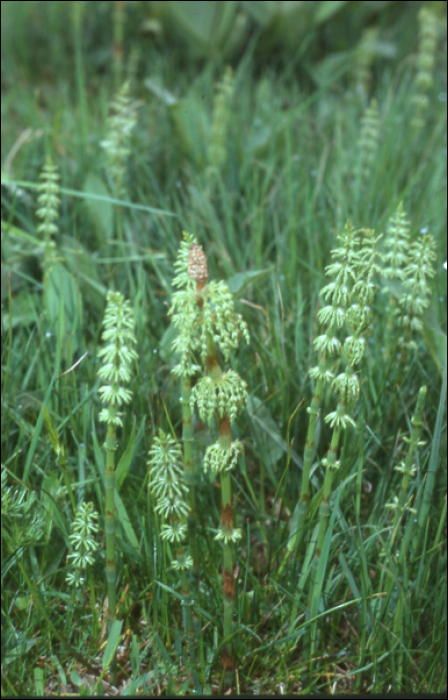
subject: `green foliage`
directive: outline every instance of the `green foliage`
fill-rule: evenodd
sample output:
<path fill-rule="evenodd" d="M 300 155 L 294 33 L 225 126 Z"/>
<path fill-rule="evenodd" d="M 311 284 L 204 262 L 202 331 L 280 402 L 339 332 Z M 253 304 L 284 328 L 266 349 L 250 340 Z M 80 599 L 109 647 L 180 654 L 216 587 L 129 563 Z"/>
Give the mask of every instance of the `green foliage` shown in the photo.
<path fill-rule="evenodd" d="M 225 684 L 240 693 L 343 692 L 442 692 L 446 687 L 446 295 L 446 121 L 443 4 L 355 3 L 202 3 L 209 23 L 191 22 L 193 3 L 178 3 L 185 25 L 177 31 L 214 62 L 191 61 L 182 39 L 166 47 L 170 34 L 167 3 L 71 3 L 7 3 L 2 3 L 2 686 L 4 694 L 214 694 Z M 101 341 L 101 322 L 108 288 L 117 308 L 106 312 L 109 336 Z M 113 98 L 127 74 L 130 81 L 126 100 Z M 366 109 L 375 105 L 380 121 L 365 122 Z M 416 95 L 424 95 L 429 106 L 420 116 Z M 43 165 L 49 152 L 57 166 Z"/>

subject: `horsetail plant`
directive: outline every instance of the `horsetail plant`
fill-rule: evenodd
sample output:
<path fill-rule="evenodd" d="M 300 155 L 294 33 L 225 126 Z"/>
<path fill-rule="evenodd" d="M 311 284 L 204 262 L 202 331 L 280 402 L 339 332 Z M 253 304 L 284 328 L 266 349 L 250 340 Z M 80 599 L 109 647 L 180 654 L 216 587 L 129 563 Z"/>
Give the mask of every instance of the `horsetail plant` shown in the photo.
<path fill-rule="evenodd" d="M 67 583 L 72 586 L 79 587 L 85 583 L 83 576 L 83 572 L 94 563 L 94 556 L 99 545 L 95 538 L 99 528 L 97 522 L 98 515 L 94 510 L 93 502 L 81 504 L 77 512 L 72 528 L 73 532 L 69 536 L 69 540 L 74 550 L 68 554 L 67 560 L 71 560 L 75 572 L 68 572 L 66 576 Z M 89 580 L 91 587 L 93 591 L 93 580 L 89 575 Z"/>
<path fill-rule="evenodd" d="M 433 277 L 435 272 L 433 263 L 435 259 L 434 246 L 434 241 L 431 235 L 426 233 L 411 244 L 409 235 L 410 223 L 407 219 L 401 201 L 394 215 L 390 218 L 385 243 L 386 251 L 383 255 L 384 266 L 383 275 L 387 278 L 395 279 L 401 282 L 403 291 L 394 308 L 389 313 L 389 328 L 390 332 L 393 319 L 398 319 L 399 327 L 399 336 L 397 340 L 397 345 L 401 350 L 398 355 L 401 368 L 404 367 L 408 352 L 416 349 L 415 332 L 421 332 L 423 325 L 422 319 L 424 311 L 429 306 L 430 288 L 427 280 Z M 387 355 L 396 354 L 391 350 L 390 341 L 387 350 Z M 392 331 L 387 335 L 392 338 Z"/>
<path fill-rule="evenodd" d="M 72 527 L 72 533 L 68 538 L 73 548 L 67 557 L 66 563 L 71 565 L 72 569 L 66 573 L 66 583 L 71 589 L 71 607 L 69 615 L 69 627 L 75 613 L 75 599 L 84 607 L 86 601 L 83 597 L 87 577 L 90 599 L 92 619 L 96 621 L 97 617 L 95 587 L 92 568 L 99 545 L 97 538 L 99 527 L 97 523 L 98 515 L 92 502 L 80 504 L 76 512 Z"/>
<path fill-rule="evenodd" d="M 159 429 L 159 435 L 154 438 L 154 442 L 149 454 L 148 466 L 150 473 L 150 491 L 156 500 L 155 511 L 160 514 L 164 522 L 162 526 L 161 539 L 174 544 L 177 550 L 171 564 L 172 570 L 184 572 L 192 566 L 192 559 L 185 551 L 184 541 L 187 535 L 186 519 L 189 509 L 185 501 L 188 488 L 186 483 L 182 465 L 182 453 L 176 440 L 165 434 L 163 430 Z"/>
<path fill-rule="evenodd" d="M 187 502 L 188 488 L 185 477 L 182 461 L 182 452 L 176 440 L 160 429 L 159 435 L 155 437 L 149 453 L 148 465 L 149 471 L 149 490 L 156 502 L 154 510 L 162 517 L 161 540 L 174 547 L 174 552 L 170 554 L 172 569 L 180 574 L 184 614 L 184 629 L 189 636 L 193 630 L 191 608 L 189 604 L 189 583 L 187 574 L 193 565 L 193 561 L 189 553 L 185 542 L 188 538 L 187 518 L 189 510 Z M 194 657 L 194 646 L 189 646 Z"/>
<path fill-rule="evenodd" d="M 358 143 L 359 163 L 359 173 L 361 181 L 367 181 L 371 172 L 372 166 L 374 162 L 378 146 L 379 132 L 380 125 L 379 120 L 379 115 L 377 101 L 373 98 L 365 111 L 361 119 L 361 130 Z"/>
<path fill-rule="evenodd" d="M 193 376 L 198 370 L 203 370 L 203 377 L 181 394 L 184 407 L 188 394 L 190 412 L 196 406 L 200 418 L 210 425 L 215 418 L 218 424 L 218 441 L 207 448 L 204 458 L 204 469 L 220 475 L 222 504 L 221 515 L 221 524 L 215 539 L 223 542 L 224 647 L 222 661 L 228 685 L 233 675 L 233 653 L 231 639 L 232 633 L 236 570 L 234 563 L 233 544 L 241 538 L 241 531 L 234 528 L 233 512 L 234 502 L 232 497 L 230 471 L 234 469 L 243 450 L 242 442 L 236 440 L 232 441 L 231 425 L 246 402 L 247 390 L 245 383 L 234 370 L 223 371 L 218 356 L 218 349 L 227 363 L 231 352 L 238 347 L 241 335 L 249 342 L 249 334 L 247 326 L 240 315 L 234 311 L 233 296 L 224 282 L 208 282 L 208 269 L 207 260 L 203 249 L 186 233 L 185 240 L 181 247 L 177 264 L 178 274 L 175 284 L 185 287 L 173 295 L 171 313 L 179 332 L 175 345 L 181 356 L 176 372 L 185 378 Z"/>
<path fill-rule="evenodd" d="M 386 235 L 384 241 L 386 251 L 383 255 L 383 268 L 382 270 L 384 277 L 394 279 L 405 280 L 404 269 L 407 266 L 409 245 L 410 223 L 406 216 L 402 200 L 393 215 L 390 218 L 386 230 Z"/>
<path fill-rule="evenodd" d="M 356 249 L 356 232 L 348 220 L 343 232 L 336 237 L 341 246 L 331 251 L 331 255 L 335 262 L 326 268 L 327 276 L 336 276 L 335 281 L 322 288 L 322 296 L 332 303 L 323 307 L 318 314 L 319 323 L 327 327 L 325 331 L 314 340 L 314 346 L 318 354 L 318 364 L 310 370 L 310 376 L 316 383 L 311 403 L 307 410 L 310 416 L 303 458 L 303 470 L 299 500 L 290 522 L 290 536 L 286 554 L 279 571 L 279 576 L 282 572 L 288 557 L 293 550 L 298 553 L 305 530 L 305 524 L 310 498 L 310 474 L 315 451 L 315 440 L 317 425 L 320 418 L 320 406 L 325 386 L 334 379 L 330 364 L 331 357 L 341 352 L 341 343 L 337 336 L 338 331 L 345 323 L 345 306 L 347 302 L 348 285 L 355 280 L 359 254 Z"/>
<path fill-rule="evenodd" d="M 341 433 L 350 426 L 356 428 L 356 423 L 352 416 L 354 407 L 359 397 L 360 384 L 356 369 L 363 357 L 366 345 L 365 334 L 373 316 L 371 307 L 375 296 L 375 286 L 373 278 L 380 270 L 376 262 L 378 238 L 373 230 L 366 229 L 359 232 L 350 231 L 348 235 L 342 237 L 343 246 L 334 255 L 342 260 L 327 267 L 327 274 L 336 276 L 336 280 L 327 285 L 322 291 L 323 296 L 331 302 L 331 306 L 324 307 L 319 313 L 319 320 L 324 324 L 336 315 L 343 320 L 350 333 L 339 347 L 341 358 L 345 363 L 345 368 L 332 380 L 331 387 L 338 395 L 338 403 L 335 411 L 328 413 L 324 420 L 333 430 L 329 450 L 322 461 L 325 471 L 322 499 L 319 506 L 319 523 L 312 571 L 315 578 L 311 583 L 310 614 L 313 619 L 317 615 L 322 579 L 316 575 L 327 529 L 330 512 L 330 499 L 334 476 L 339 468 L 338 452 Z M 355 235 L 364 232 L 364 242 L 358 250 L 354 249 Z M 311 629 L 312 648 L 315 642 L 315 636 Z M 344 249 L 344 245 L 349 246 L 350 256 Z M 351 257 L 351 264 L 346 264 L 346 257 Z"/>
<path fill-rule="evenodd" d="M 136 341 L 134 330 L 134 318 L 129 302 L 124 300 L 122 293 L 109 291 L 107 297 L 107 305 L 103 325 L 102 339 L 108 343 L 97 352 L 103 363 L 98 372 L 99 377 L 106 382 L 98 391 L 105 407 L 100 411 L 99 420 L 107 424 L 107 433 L 104 445 L 106 452 L 105 489 L 106 572 L 108 597 L 108 625 L 109 633 L 116 616 L 116 565 L 115 540 L 115 472 L 116 429 L 123 426 L 121 406 L 130 402 L 133 393 L 123 385 L 128 384 L 131 378 L 131 364 L 138 356 L 134 348 Z M 114 674 L 115 659 L 111 667 L 111 675 Z"/>
<path fill-rule="evenodd" d="M 405 278 L 404 270 L 408 263 L 409 242 L 410 230 L 410 223 L 406 216 L 402 200 L 393 215 L 389 219 L 384 240 L 383 264 L 382 271 L 383 275 L 386 279 L 395 280 L 402 282 Z M 395 357 L 395 353 L 392 348 L 393 336 L 393 329 L 397 313 L 397 303 L 393 304 L 392 297 L 388 307 L 387 314 L 388 320 L 386 338 L 386 358 Z"/>
<path fill-rule="evenodd" d="M 376 46 L 378 39 L 379 31 L 379 27 L 368 27 L 362 31 L 361 38 L 356 47 L 354 54 L 354 67 L 355 89 L 356 94 L 361 98 L 364 103 L 370 90 L 370 85 L 372 78 L 372 67 L 375 58 Z"/>
<path fill-rule="evenodd" d="M 429 305 L 431 292 L 429 281 L 435 274 L 434 264 L 435 256 L 434 250 L 435 246 L 433 237 L 426 232 L 410 244 L 409 239 L 409 223 L 406 219 L 401 202 L 396 213 L 391 219 L 387 232 L 388 236 L 386 241 L 387 251 L 383 256 L 386 265 L 383 270 L 384 276 L 388 278 L 394 277 L 400 281 L 402 286 L 402 292 L 395 304 L 395 308 L 389 312 L 389 327 L 394 317 L 398 323 L 398 337 L 395 346 L 400 349 L 397 355 L 399 360 L 399 382 L 406 363 L 409 352 L 418 349 L 415 334 L 423 331 L 423 314 Z M 388 356 L 396 357 L 389 340 L 386 352 Z"/>
<path fill-rule="evenodd" d="M 232 68 L 227 66 L 221 83 L 219 83 L 217 93 L 214 101 L 213 114 L 213 121 L 209 137 L 208 158 L 208 165 L 206 173 L 207 180 L 217 174 L 222 166 L 225 162 L 227 156 L 226 139 L 226 134 L 231 118 L 231 105 L 234 89 L 234 81 Z"/>
<path fill-rule="evenodd" d="M 422 6 L 419 12 L 419 45 L 417 58 L 416 62 L 417 66 L 417 71 L 415 79 L 415 93 L 412 98 L 412 102 L 415 106 L 416 110 L 411 122 L 411 126 L 416 129 L 422 128 L 425 123 L 425 118 L 429 105 L 429 99 L 427 94 L 433 83 L 433 72 L 437 42 L 437 21 L 433 12 L 428 7 Z"/>
<path fill-rule="evenodd" d="M 131 152 L 130 144 L 131 134 L 137 122 L 136 103 L 131 101 L 130 92 L 130 81 L 126 81 L 116 95 L 111 105 L 111 113 L 108 119 L 107 137 L 99 143 L 106 153 L 108 173 L 111 183 L 113 196 L 119 199 L 124 199 L 127 191 L 126 180 L 127 162 Z M 124 237 L 123 224 L 123 209 L 119 203 L 116 208 L 116 226 L 118 240 L 123 241 Z"/>
<path fill-rule="evenodd" d="M 380 269 L 376 262 L 377 250 L 377 243 L 380 237 L 375 237 L 375 231 L 367 229 L 363 231 L 365 239 L 354 260 L 354 265 L 349 272 L 355 283 L 352 289 L 348 291 L 346 274 L 349 271 L 345 269 L 343 279 L 339 275 L 341 268 L 340 262 L 327 267 L 327 274 L 338 274 L 337 280 L 324 288 L 323 295 L 332 299 L 332 303 L 341 304 L 340 311 L 347 303 L 348 307 L 345 312 L 345 324 L 351 334 L 346 337 L 340 353 L 345 363 L 345 369 L 332 380 L 331 387 L 339 396 L 336 411 L 328 413 L 324 420 L 333 430 L 330 447 L 326 458 L 321 462 L 326 467 L 322 500 L 319 509 L 319 529 L 316 548 L 317 558 L 321 553 L 329 515 L 329 501 L 334 472 L 339 468 L 337 453 L 341 431 L 350 426 L 356 428 L 356 423 L 351 415 L 360 393 L 360 382 L 355 368 L 362 360 L 366 346 L 365 334 L 372 318 L 372 305 L 375 294 L 375 285 L 372 278 Z M 325 319 L 327 313 L 323 308 L 319 320 Z M 333 312 L 333 305 L 330 312 L 330 319 Z"/>
<path fill-rule="evenodd" d="M 238 440 L 232 440 L 231 425 L 240 410 L 245 407 L 247 398 L 247 385 L 234 370 L 222 371 L 215 348 L 210 342 L 210 350 L 206 360 L 208 374 L 194 386 L 191 398 L 191 407 L 196 402 L 200 418 L 210 424 L 215 416 L 218 421 L 218 440 L 206 450 L 203 466 L 205 471 L 209 470 L 216 476 L 220 475 L 221 489 L 221 524 L 215 539 L 223 541 L 223 590 L 224 612 L 224 638 L 225 642 L 222 660 L 222 664 L 227 676 L 226 685 L 230 684 L 233 677 L 234 662 L 231 638 L 233 630 L 233 618 L 235 591 L 235 583 L 238 573 L 238 566 L 234 563 L 233 544 L 238 542 L 241 537 L 241 530 L 234 527 L 234 499 L 232 492 L 230 472 L 236 467 L 239 458 L 244 452 L 243 444 Z"/>
<path fill-rule="evenodd" d="M 36 212 L 37 217 L 41 220 L 37 228 L 38 233 L 43 235 L 44 252 L 43 269 L 43 290 L 44 302 L 47 316 L 52 325 L 58 317 L 59 311 L 59 303 L 56 303 L 52 287 L 59 288 L 58 270 L 54 268 L 58 260 L 57 255 L 57 248 L 54 237 L 59 231 L 57 223 L 59 216 L 60 192 L 58 167 L 54 165 L 49 155 L 39 177 L 41 181 L 38 188 L 39 194 L 37 201 L 39 206 Z M 59 296 L 57 296 L 57 302 L 59 301 Z"/>
<path fill-rule="evenodd" d="M 106 137 L 99 143 L 106 153 L 109 174 L 112 180 L 114 196 L 120 198 L 125 196 L 126 192 L 125 180 L 127 161 L 131 152 L 130 143 L 130 135 L 137 123 L 136 108 L 130 97 L 130 84 L 127 80 L 116 94 L 111 106 L 111 113 L 108 119 Z"/>
<path fill-rule="evenodd" d="M 412 243 L 408 257 L 408 263 L 405 268 L 403 286 L 406 290 L 399 301 L 403 313 L 402 320 L 402 336 L 400 341 L 406 349 L 416 349 L 417 345 L 413 336 L 415 332 L 421 332 L 423 328 L 423 315 L 430 303 L 431 291 L 428 280 L 435 275 L 434 261 L 436 257 L 434 239 L 430 234 L 426 233 Z"/>
<path fill-rule="evenodd" d="M 194 335 L 197 331 L 196 327 L 199 323 L 197 301 L 200 305 L 200 299 L 196 300 L 196 291 L 200 292 L 208 278 L 208 270 L 207 265 L 197 266 L 196 271 L 190 268 L 191 278 L 189 272 L 190 248 L 197 245 L 192 236 L 184 232 L 184 239 L 180 247 L 177 259 L 175 263 L 176 276 L 172 284 L 180 289 L 173 296 L 171 309 L 169 313 L 173 318 L 173 324 L 180 333 L 173 343 L 174 351 L 180 353 L 180 361 L 173 369 L 173 374 L 181 378 L 183 462 L 186 482 L 188 486 L 188 527 L 191 556 L 193 560 L 192 572 L 196 581 L 199 574 L 199 552 L 197 540 L 195 489 L 197 471 L 193 462 L 193 435 L 192 412 L 190 405 L 190 400 L 192 385 L 192 379 L 201 369 L 195 360 Z M 189 308 L 189 313 L 185 315 L 181 307 Z M 180 307 L 180 311 L 176 314 L 176 307 Z"/>
<path fill-rule="evenodd" d="M 59 231 L 57 223 L 59 216 L 58 210 L 60 202 L 59 192 L 60 192 L 58 168 L 54 165 L 50 156 L 48 156 L 45 164 L 39 176 L 41 182 L 38 188 L 39 194 L 37 201 L 39 205 L 36 214 L 41 221 L 37 228 L 38 233 L 42 233 L 44 238 L 44 289 L 56 257 L 56 244 L 53 237 Z"/>

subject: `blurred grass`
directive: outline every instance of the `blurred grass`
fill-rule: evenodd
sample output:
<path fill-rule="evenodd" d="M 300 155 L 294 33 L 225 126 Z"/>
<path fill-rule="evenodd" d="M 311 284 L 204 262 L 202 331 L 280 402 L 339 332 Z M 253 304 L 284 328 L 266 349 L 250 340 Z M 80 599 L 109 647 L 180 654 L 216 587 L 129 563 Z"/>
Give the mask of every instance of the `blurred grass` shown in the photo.
<path fill-rule="evenodd" d="M 146 490 L 146 455 L 157 425 L 166 426 L 165 409 L 180 431 L 179 384 L 169 372 L 174 363 L 166 330 L 174 261 L 183 228 L 196 235 L 208 255 L 211 279 L 227 279 L 251 331 L 251 344 L 232 360 L 252 392 L 248 408 L 236 427 L 247 451 L 234 482 L 245 540 L 241 550 L 237 606 L 238 690 L 250 692 L 346 691 L 359 692 L 442 692 L 446 687 L 446 275 L 446 44 L 438 53 L 427 125 L 418 134 L 412 133 L 413 55 L 417 48 L 416 15 L 401 18 L 395 59 L 376 58 L 368 95 L 358 94 L 351 71 L 328 84 L 314 83 L 305 65 L 275 57 L 261 64 L 250 43 L 234 65 L 235 88 L 226 138 L 227 160 L 213 180 L 205 176 L 216 86 L 226 68 L 218 56 L 210 62 L 188 60 L 180 71 L 181 49 L 138 33 L 138 4 L 130 5 L 126 50 L 137 44 L 141 55 L 131 88 L 139 107 L 128 170 L 129 201 L 122 202 L 124 239 L 115 237 L 116 204 L 108 189 L 101 147 L 113 89 L 111 3 L 2 3 L 2 460 L 12 484 L 36 495 L 43 532 L 25 518 L 17 546 L 2 527 L 2 693 L 36 695 L 41 686 L 59 692 L 76 687 L 101 665 L 104 560 L 93 566 L 96 598 L 84 590 L 74 602 L 65 582 L 68 534 L 75 515 L 43 424 L 44 402 L 66 451 L 68 472 L 77 503 L 90 499 L 103 516 L 98 388 L 96 355 L 107 289 L 112 285 L 130 299 L 135 310 L 139 356 L 132 407 L 127 413 L 119 453 L 125 449 L 135 416 L 137 429 L 132 465 L 119 493 L 128 518 L 119 530 L 119 597 L 125 632 L 120 661 L 129 695 L 144 687 L 148 693 L 191 690 L 182 640 L 181 605 L 175 582 L 166 570 L 158 523 Z M 432 302 L 418 351 L 399 385 L 394 361 L 386 364 L 382 350 L 388 327 L 386 286 L 379 290 L 357 417 L 358 430 L 346 435 L 325 548 L 327 564 L 318 618 L 323 628 L 313 660 L 306 642 L 311 622 L 306 609 L 309 561 L 292 559 L 281 578 L 276 575 L 288 537 L 288 518 L 297 501 L 311 387 L 307 372 L 315 362 L 312 340 L 317 336 L 318 297 L 336 234 L 347 221 L 382 232 L 401 199 L 411 222 L 411 236 L 427 228 L 438 244 Z M 426 469 L 433 471 L 431 505 L 419 548 L 406 561 L 388 606 L 382 606 L 385 563 L 381 555 L 389 541 L 391 517 L 385 506 L 401 486 L 394 467 L 401 459 L 420 385 L 427 384 L 424 432 L 412 494 L 418 514 L 427 495 Z M 203 583 L 196 609 L 202 623 L 200 674 L 193 683 L 197 691 L 216 692 L 220 682 L 221 592 L 218 574 L 220 551 L 213 538 L 219 515 L 219 488 L 204 476 L 198 493 Z M 51 324 L 43 309 L 43 244 L 37 233 L 35 184 L 48 151 L 60 168 L 63 191 L 57 248 L 66 287 L 60 289 L 58 317 Z M 357 145 L 367 96 L 377 99 L 381 125 L 377 154 L 367 182 L 355 176 L 361 154 Z M 323 471 L 317 462 L 311 481 L 310 538 L 314 528 Z M 85 659 L 84 664 L 55 640 L 56 629 Z M 323 426 L 317 456 L 323 457 L 330 433 Z M 409 517 L 403 524 L 404 537 L 412 536 L 415 526 Z M 401 627 L 392 626 L 396 605 L 402 605 Z M 196 449 L 203 450 L 208 436 L 199 430 Z M 32 592 L 22 566 L 35 585 Z"/>

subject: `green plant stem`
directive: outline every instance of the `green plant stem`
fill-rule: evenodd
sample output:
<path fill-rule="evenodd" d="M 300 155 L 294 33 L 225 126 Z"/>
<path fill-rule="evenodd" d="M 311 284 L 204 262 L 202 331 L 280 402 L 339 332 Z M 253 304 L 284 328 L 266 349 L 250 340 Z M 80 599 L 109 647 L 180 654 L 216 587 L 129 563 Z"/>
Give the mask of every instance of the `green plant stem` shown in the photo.
<path fill-rule="evenodd" d="M 190 587 L 186 570 L 181 570 L 181 584 L 183 599 L 182 598 L 183 621 L 184 628 L 188 641 L 188 647 L 191 656 L 191 660 L 194 666 L 196 659 L 196 650 L 194 642 L 194 633 L 193 620 L 190 599 Z"/>
<path fill-rule="evenodd" d="M 233 678 L 233 648 L 231 640 L 233 628 L 233 614 L 235 602 L 234 567 L 233 542 L 224 540 L 223 549 L 223 591 L 224 613 L 224 636 L 225 642 L 223 660 L 226 672 L 225 685 L 231 685 Z M 230 471 L 223 471 L 221 475 L 221 497 L 222 501 L 221 522 L 224 528 L 233 530 L 233 507 Z M 223 446 L 230 446 L 231 438 L 230 421 L 225 417 L 220 421 L 219 438 L 220 442 Z"/>
<path fill-rule="evenodd" d="M 193 565 L 192 569 L 193 577 L 197 580 L 199 573 L 199 551 L 197 541 L 196 507 L 195 490 L 195 474 L 193 460 L 193 437 L 192 414 L 190 406 L 191 385 L 191 381 L 188 377 L 182 379 L 182 429 L 184 472 L 186 481 L 188 486 L 188 501 L 189 511 L 187 520 L 189 537 L 190 553 L 193 560 Z"/>
<path fill-rule="evenodd" d="M 108 424 L 106 439 L 105 443 L 106 455 L 105 486 L 105 520 L 106 542 L 106 573 L 108 588 L 108 626 L 110 627 L 112 623 L 116 618 L 116 566 L 115 543 L 115 505 L 114 501 L 115 483 L 115 471 L 116 429 L 113 424 Z"/>
<path fill-rule="evenodd" d="M 193 437 L 192 414 L 190 406 L 191 382 L 190 378 L 185 377 L 182 381 L 182 429 L 183 451 L 183 461 L 185 480 L 188 486 L 187 501 L 189 508 L 187 519 L 189 550 L 193 563 L 190 577 L 192 585 L 191 590 L 186 573 L 182 571 L 184 595 L 187 600 L 192 594 L 197 602 L 199 588 L 199 551 L 197 539 L 196 504 L 195 490 L 196 482 L 193 458 Z M 189 638 L 189 649 L 193 665 L 196 664 L 196 638 L 199 633 L 199 620 L 191 609 L 189 600 L 184 610 L 185 629 Z"/>
<path fill-rule="evenodd" d="M 105 442 L 106 456 L 105 483 L 105 522 L 106 544 L 106 573 L 108 596 L 108 630 L 110 631 L 113 622 L 116 618 L 116 565 L 115 542 L 115 504 L 114 500 L 115 486 L 115 461 L 116 439 L 116 428 L 114 424 L 108 423 L 107 433 Z M 116 671 L 116 657 L 115 654 L 110 667 L 110 672 L 112 683 L 115 677 Z"/>
<path fill-rule="evenodd" d="M 332 438 L 329 451 L 328 450 L 322 498 L 319 508 L 319 527 L 315 553 L 317 560 L 320 556 L 322 549 L 330 513 L 330 507 L 329 502 L 331 494 L 334 470 L 336 466 L 336 460 L 337 452 L 341 430 L 339 427 L 335 427 L 333 431 Z"/>
<path fill-rule="evenodd" d="M 223 550 L 223 629 L 225 641 L 223 651 L 222 664 L 225 672 L 224 677 L 224 685 L 226 689 L 232 686 L 234 678 L 234 668 L 233 647 L 231 639 L 233 630 L 233 615 L 235 599 L 234 558 L 232 540 L 224 539 Z M 233 532 L 233 504 L 230 472 L 224 469 L 221 473 L 221 525 L 226 532 Z M 219 362 L 215 344 L 210 336 L 209 341 L 209 354 L 207 358 L 208 375 L 215 380 L 219 379 L 223 373 Z M 232 440 L 230 419 L 225 413 L 219 424 L 218 442 L 224 450 L 229 450 Z"/>
<path fill-rule="evenodd" d="M 310 592 L 310 601 L 309 606 L 311 618 L 317 615 L 319 607 L 319 601 L 321 590 L 321 577 L 317 578 L 317 572 L 326 532 L 330 513 L 330 500 L 334 471 L 337 466 L 337 460 L 336 460 L 341 428 L 337 426 L 333 429 L 332 439 L 325 463 L 325 473 L 322 497 L 319 507 L 318 515 L 319 517 L 319 525 L 317 539 L 311 571 Z M 310 631 L 311 637 L 311 646 L 310 659 L 312 659 L 314 652 L 317 639 L 317 620 L 311 623 Z M 338 408 L 342 409 L 342 403 L 340 400 Z"/>

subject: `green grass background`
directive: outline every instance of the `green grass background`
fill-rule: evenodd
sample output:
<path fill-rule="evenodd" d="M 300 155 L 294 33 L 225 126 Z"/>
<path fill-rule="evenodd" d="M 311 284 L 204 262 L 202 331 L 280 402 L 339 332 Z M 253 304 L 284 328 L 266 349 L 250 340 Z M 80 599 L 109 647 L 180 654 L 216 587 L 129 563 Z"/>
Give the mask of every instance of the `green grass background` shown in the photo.
<path fill-rule="evenodd" d="M 227 63 L 218 53 L 205 60 L 166 38 L 143 33 L 142 3 L 129 3 L 125 37 L 125 67 L 132 49 L 138 48 L 132 88 L 139 122 L 132 134 L 127 177 L 128 196 L 121 203 L 123 238 L 116 237 L 117 212 L 100 143 L 105 134 L 110 101 L 114 94 L 111 3 L 2 3 L 2 466 L 25 500 L 34 491 L 34 505 L 17 520 L 2 525 L 2 693 L 17 695 L 82 688 L 81 679 L 96 685 L 105 641 L 101 615 L 105 592 L 104 555 L 98 555 L 86 589 L 75 594 L 64 581 L 73 513 L 69 496 L 70 488 L 77 503 L 92 500 L 102 519 L 103 505 L 101 470 L 104 429 L 98 421 L 98 348 L 107 290 L 112 286 L 130 299 L 135 312 L 139 359 L 131 389 L 134 393 L 119 440 L 118 461 L 135 427 L 132 460 L 120 493 L 118 583 L 119 612 L 125 633 L 119 654 L 124 692 L 216 692 L 221 682 L 222 602 L 220 576 L 221 548 L 213 539 L 220 515 L 218 487 L 204 475 L 197 493 L 202 561 L 200 668 L 193 678 L 187 670 L 177 581 L 167 569 L 157 521 L 146 487 L 147 453 L 158 425 L 169 430 L 168 416 L 180 436 L 179 382 L 169 373 L 176 361 L 170 350 L 169 310 L 174 264 L 183 229 L 195 235 L 207 254 L 211 279 L 226 279 L 250 328 L 251 340 L 231 361 L 250 388 L 250 401 L 236 428 L 246 454 L 234 476 L 235 518 L 245 535 L 238 553 L 240 567 L 235 642 L 238 658 L 235 690 L 254 692 L 373 692 L 446 691 L 446 271 L 446 34 L 441 33 L 425 126 L 417 133 L 411 128 L 418 29 L 415 2 L 400 12 L 394 3 L 376 18 L 378 28 L 395 48 L 394 57 L 375 57 L 367 96 L 358 93 L 353 70 L 331 71 L 324 50 L 308 57 L 303 39 L 296 52 L 260 49 L 254 39 L 227 60 L 233 64 L 235 87 L 226 134 L 226 160 L 212 184 L 206 172 L 215 91 Z M 332 506 L 317 648 L 310 658 L 306 586 L 299 586 L 309 564 L 302 556 L 291 560 L 280 578 L 277 574 L 287 543 L 289 517 L 297 502 L 312 386 L 307 373 L 316 360 L 312 342 L 318 333 L 319 293 L 336 236 L 347 221 L 382 232 L 402 199 L 414 238 L 427 229 L 437 242 L 436 272 L 423 334 L 403 376 L 383 352 L 390 333 L 387 284 L 380 282 L 367 356 L 363 359 L 361 397 L 355 413 L 357 428 L 344 436 Z M 402 484 L 394 467 L 404 457 L 418 390 L 424 383 L 428 387 L 421 447 L 415 456 L 418 470 L 411 489 L 417 520 L 430 470 L 433 488 L 421 546 L 397 573 L 390 605 L 382 607 L 385 567 L 380 551 L 390 536 L 391 514 L 386 507 Z M 60 169 L 62 192 L 57 247 L 62 276 L 53 293 L 54 317 L 45 312 L 43 300 L 43 244 L 37 233 L 35 182 L 49 152 Z M 358 178 L 360 121 L 369 97 L 377 98 L 381 126 L 376 156 L 368 180 Z M 67 456 L 66 472 L 57 462 L 42 418 L 44 402 Z M 324 425 L 319 436 L 317 458 L 323 458 L 331 433 Z M 318 460 L 312 478 L 312 497 L 323 484 L 323 470 Z M 209 439 L 206 430 L 196 425 L 198 456 Z M 399 599 L 404 609 L 398 631 L 390 621 Z M 402 522 L 403 536 L 413 536 L 416 526 L 409 517 Z M 79 657 L 62 646 L 53 630 L 60 630 Z M 321 42 L 337 52 L 327 25 Z M 327 412 L 335 408 L 330 391 L 323 400 Z M 318 520 L 312 500 L 309 535 Z"/>

